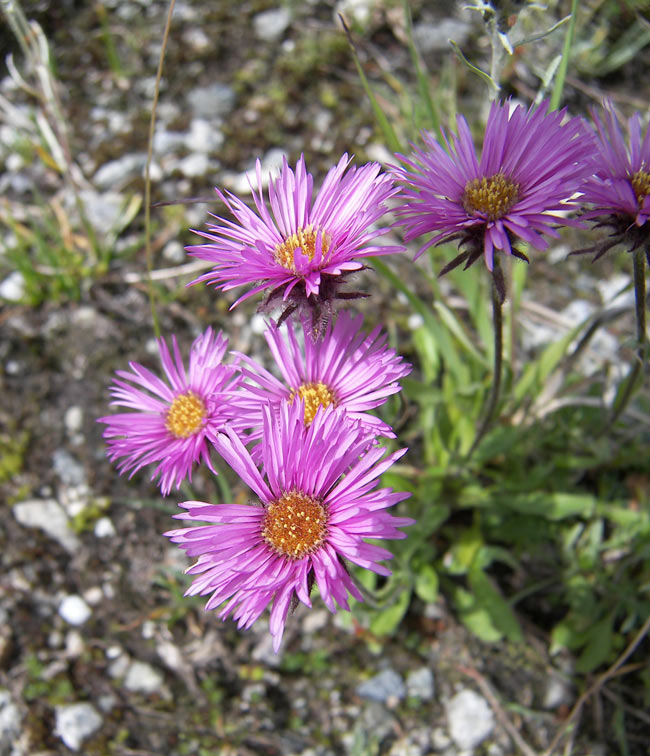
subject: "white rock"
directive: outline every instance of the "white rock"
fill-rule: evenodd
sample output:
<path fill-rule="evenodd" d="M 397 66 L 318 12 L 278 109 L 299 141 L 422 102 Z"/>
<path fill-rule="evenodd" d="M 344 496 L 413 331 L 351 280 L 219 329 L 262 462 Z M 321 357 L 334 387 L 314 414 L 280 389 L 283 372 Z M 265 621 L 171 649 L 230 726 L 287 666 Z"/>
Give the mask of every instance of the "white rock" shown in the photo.
<path fill-rule="evenodd" d="M 133 661 L 129 667 L 124 680 L 124 685 L 129 691 L 147 694 L 159 692 L 163 684 L 163 677 L 161 673 L 150 665 L 144 662 L 138 661 Z"/>
<path fill-rule="evenodd" d="M 161 130 L 154 133 L 153 148 L 156 154 L 166 154 L 174 152 L 185 146 L 187 135 L 183 132 Z"/>
<path fill-rule="evenodd" d="M 253 18 L 253 27 L 255 35 L 260 39 L 266 41 L 273 41 L 279 39 L 290 25 L 291 21 L 291 15 L 289 9 L 281 6 L 280 8 L 272 9 L 258 13 Z"/>
<path fill-rule="evenodd" d="M 209 166 L 209 159 L 205 153 L 194 153 L 189 155 L 178 162 L 178 169 L 186 178 L 191 178 L 204 176 L 208 172 Z"/>
<path fill-rule="evenodd" d="M 186 253 L 182 244 L 177 240 L 172 240 L 163 247 L 162 254 L 163 258 L 168 261 L 174 263 L 180 263 L 186 261 Z"/>
<path fill-rule="evenodd" d="M 633 288 L 625 290 L 631 280 L 629 275 L 623 274 L 613 274 L 611 277 L 598 279 L 596 285 L 604 305 L 611 306 L 626 306 L 630 307 L 634 305 L 635 297 Z"/>
<path fill-rule="evenodd" d="M 94 586 L 84 591 L 83 595 L 83 599 L 91 606 L 95 606 L 101 603 L 104 599 L 104 595 L 102 589 L 98 586 Z"/>
<path fill-rule="evenodd" d="M 25 292 L 25 280 L 23 274 L 18 271 L 14 271 L 0 283 L 0 298 L 13 302 L 17 302 L 21 300 Z"/>
<path fill-rule="evenodd" d="M 17 503 L 12 510 L 17 521 L 25 527 L 39 528 L 56 541 L 70 553 L 76 552 L 80 547 L 80 542 L 74 533 L 70 530 L 68 516 L 55 499 L 35 499 Z"/>
<path fill-rule="evenodd" d="M 55 451 L 52 456 L 54 470 L 65 485 L 70 486 L 78 486 L 86 482 L 86 477 L 84 467 L 68 452 L 65 449 L 61 448 Z"/>
<path fill-rule="evenodd" d="M 392 699 L 401 699 L 405 697 L 406 689 L 403 681 L 400 675 L 392 669 L 388 668 L 357 686 L 356 692 L 360 697 L 381 703 L 385 703 Z"/>
<path fill-rule="evenodd" d="M 471 29 L 469 23 L 451 18 L 446 18 L 431 22 L 422 22 L 414 26 L 413 33 L 416 44 L 422 53 L 426 53 L 439 50 L 446 51 L 450 49 L 449 40 L 453 40 L 461 46 L 465 43 Z"/>
<path fill-rule="evenodd" d="M 76 630 L 72 630 L 67 633 L 65 640 L 65 649 L 66 655 L 70 658 L 77 658 L 85 651 L 85 645 L 83 639 L 80 633 Z"/>
<path fill-rule="evenodd" d="M 21 731 L 21 722 L 22 718 L 18 707 L 12 702 L 10 694 L 8 690 L 2 689 L 0 692 L 0 754 L 10 754 L 12 746 Z"/>
<path fill-rule="evenodd" d="M 64 423 L 68 432 L 75 433 L 81 430 L 83 422 L 83 411 L 81 407 L 74 405 L 66 410 L 64 417 Z"/>
<path fill-rule="evenodd" d="M 370 21 L 375 0 L 339 0 L 335 6 L 334 17 L 338 23 L 338 15 L 341 14 L 347 19 L 364 28 Z"/>
<path fill-rule="evenodd" d="M 233 109 L 235 102 L 235 93 L 233 89 L 227 85 L 215 82 L 207 87 L 198 87 L 190 91 L 187 95 L 187 100 L 189 105 L 197 116 L 209 118 L 220 117 L 227 115 Z"/>
<path fill-rule="evenodd" d="M 195 152 L 203 152 L 208 153 L 213 152 L 221 148 L 225 140 L 224 134 L 209 121 L 202 118 L 197 118 L 191 121 L 189 132 L 186 137 L 186 146 L 188 150 Z"/>
<path fill-rule="evenodd" d="M 409 672 L 406 681 L 407 695 L 418 698 L 422 700 L 430 700 L 433 698 L 435 689 L 433 671 L 428 667 L 423 667 Z"/>
<path fill-rule="evenodd" d="M 99 234 L 105 234 L 117 227 L 123 216 L 125 200 L 121 194 L 111 191 L 100 193 L 93 190 L 81 190 L 80 197 L 88 220 Z M 71 196 L 70 205 L 74 201 Z M 108 187 L 113 186 L 109 183 Z"/>
<path fill-rule="evenodd" d="M 476 747 L 490 735 L 494 727 L 494 716 L 488 704 L 482 696 L 470 689 L 464 689 L 449 700 L 446 706 L 446 711 L 449 730 L 452 738 L 457 746 L 462 749 L 470 750 Z"/>
<path fill-rule="evenodd" d="M 83 625 L 90 617 L 93 612 L 81 596 L 74 594 L 65 597 L 59 606 L 58 613 L 68 623 L 75 626 Z"/>
<path fill-rule="evenodd" d="M 55 713 L 55 734 L 59 736 L 67 747 L 78 752 L 84 740 L 96 732 L 102 726 L 102 717 L 90 703 L 78 703 L 67 705 L 57 706 Z"/>
<path fill-rule="evenodd" d="M 93 177 L 93 183 L 101 189 L 110 189 L 123 184 L 141 172 L 146 162 L 146 153 L 134 153 L 125 155 L 119 159 L 111 161 L 102 165 Z"/>
<path fill-rule="evenodd" d="M 111 537 L 116 535 L 116 530 L 110 518 L 106 517 L 102 517 L 95 522 L 94 533 L 97 538 Z"/>

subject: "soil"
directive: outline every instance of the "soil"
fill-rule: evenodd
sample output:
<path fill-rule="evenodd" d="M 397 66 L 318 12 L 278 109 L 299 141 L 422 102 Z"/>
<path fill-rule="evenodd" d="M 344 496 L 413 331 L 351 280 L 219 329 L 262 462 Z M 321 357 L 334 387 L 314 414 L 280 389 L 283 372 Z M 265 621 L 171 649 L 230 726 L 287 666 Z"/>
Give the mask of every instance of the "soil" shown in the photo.
<path fill-rule="evenodd" d="M 455 618 L 443 598 L 428 606 L 416 600 L 393 637 L 375 638 L 357 619 L 300 607 L 288 623 L 281 654 L 273 654 L 264 620 L 245 633 L 202 609 L 202 601 L 184 597 L 186 558 L 160 534 L 171 527 L 176 498 L 163 499 L 144 474 L 121 479 L 107 460 L 98 417 L 108 412 L 108 387 L 113 373 L 133 359 L 155 369 L 140 215 L 120 237 L 119 250 L 102 271 L 82 279 L 75 297 L 47 295 L 36 303 L 6 302 L 0 310 L 0 507 L 0 692 L 0 756 L 69 754 L 57 723 L 64 706 L 89 701 L 102 721 L 76 750 L 89 756 L 131 756 L 201 754 L 283 755 L 461 753 L 450 736 L 446 705 L 458 691 L 473 687 L 497 713 L 497 723 L 475 752 L 503 756 L 519 751 L 499 719 L 509 701 L 508 719 L 534 749 L 545 748 L 577 695 L 565 678 L 570 658 L 548 658 L 546 629 L 527 624 L 525 650 L 479 643 Z M 169 132 L 188 133 L 193 119 L 187 93 L 216 82 L 232 88 L 234 103 L 215 126 L 223 135 L 222 146 L 209 152 L 209 169 L 197 177 L 156 157 L 164 176 L 153 185 L 155 202 L 210 196 L 213 184 L 234 182 L 256 157 L 278 147 L 294 158 L 304 151 L 309 168 L 319 179 L 342 151 L 355 152 L 358 162 L 382 155 L 372 116 L 332 2 L 287 3 L 292 21 L 276 39 L 256 37 L 253 18 L 278 6 L 263 0 L 236 2 L 177 2 L 161 92 L 161 122 Z M 151 89 L 167 6 L 154 0 L 94 3 L 24 2 L 25 15 L 39 21 L 51 43 L 72 149 L 89 180 L 108 162 L 146 150 Z M 168 276 L 158 286 L 161 333 L 174 333 L 185 346 L 207 324 L 227 331 L 233 348 L 259 356 L 265 351 L 253 303 L 228 313 L 229 300 L 201 287 L 184 288 L 192 275 Z M 409 68 L 400 3 L 368 2 L 369 18 L 351 24 L 362 59 L 389 115 L 395 106 L 382 77 L 389 70 L 404 78 Z M 174 244 L 193 240 L 187 228 L 202 224 L 207 207 L 154 207 L 154 269 L 172 269 Z M 487 54 L 480 22 L 450 3 L 412 3 L 415 22 L 461 18 L 467 26 L 467 57 Z M 375 300 L 360 305 L 367 314 L 395 329 L 409 318 L 405 305 L 367 273 Z M 59 537 L 18 520 L 15 507 L 26 502 L 54 503 L 68 524 Z M 478 112 L 475 83 L 444 51 L 432 50 L 424 58 L 431 69 L 456 75 L 461 99 Z M 405 695 L 367 697 L 358 687 L 388 669 L 408 683 Z M 46 197 L 65 196 L 65 181 L 28 162 L 20 169 Z M 579 733 L 573 753 L 609 753 L 596 718 Z M 59 611 L 66 596 L 81 596 L 91 612 L 81 624 L 70 624 Z M 220 495 L 213 477 L 199 471 L 186 495 L 209 499 Z M 142 190 L 141 172 L 125 176 L 117 189 L 127 199 Z M 408 680 L 427 669 L 435 689 L 419 694 Z M 11 206 L 37 204 L 36 189 L 14 196 L 6 190 Z M 647 738 L 630 730 L 630 753 L 647 753 Z M 511 89 L 525 94 L 529 81 L 514 70 Z M 164 159 L 180 161 L 193 154 L 186 143 Z M 1 42 L 19 59 L 19 49 L 4 28 Z M 584 103 L 587 95 L 572 88 L 572 103 Z M 110 113 L 121 114 L 123 126 L 111 126 Z M 551 682 L 561 692 L 548 704 Z M 109 63 L 112 45 L 120 63 Z"/>

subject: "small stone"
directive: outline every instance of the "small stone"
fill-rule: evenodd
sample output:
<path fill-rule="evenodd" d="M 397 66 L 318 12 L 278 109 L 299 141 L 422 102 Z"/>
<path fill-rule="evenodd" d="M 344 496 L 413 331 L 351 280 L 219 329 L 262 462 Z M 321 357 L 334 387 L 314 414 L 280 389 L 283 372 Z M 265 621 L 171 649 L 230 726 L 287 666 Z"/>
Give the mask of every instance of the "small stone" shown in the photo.
<path fill-rule="evenodd" d="M 116 530 L 110 518 L 106 517 L 102 517 L 96 521 L 94 528 L 94 533 L 97 538 L 104 538 L 116 535 Z"/>
<path fill-rule="evenodd" d="M 66 429 L 69 433 L 76 433 L 81 430 L 83 423 L 83 411 L 81 407 L 74 405 L 66 410 L 64 417 L 64 422 Z"/>
<path fill-rule="evenodd" d="M 65 653 L 68 658 L 77 658 L 85 651 L 85 645 L 83 639 L 80 633 L 76 630 L 72 630 L 67 633 L 65 640 Z"/>
<path fill-rule="evenodd" d="M 18 271 L 14 271 L 0 283 L 0 298 L 13 302 L 18 302 L 23 298 L 25 291 L 25 280 L 23 274 Z"/>
<path fill-rule="evenodd" d="M 65 597 L 59 606 L 58 613 L 67 623 L 75 626 L 79 626 L 83 624 L 90 618 L 92 611 L 80 595 L 73 594 Z"/>
<path fill-rule="evenodd" d="M 554 710 L 563 705 L 570 704 L 572 697 L 571 688 L 567 681 L 558 677 L 551 677 L 547 680 L 543 698 L 542 707 L 547 710 Z"/>
<path fill-rule="evenodd" d="M 57 449 L 52 456 L 54 470 L 65 485 L 70 486 L 78 486 L 86 482 L 86 478 L 85 471 L 82 465 L 65 449 Z"/>
<path fill-rule="evenodd" d="M 102 724 L 102 717 L 90 703 L 78 703 L 67 705 L 57 706 L 55 712 L 55 734 L 59 736 L 65 745 L 72 750 L 78 751 L 84 741 L 98 730 Z"/>
<path fill-rule="evenodd" d="M 163 685 L 164 680 L 162 674 L 150 665 L 144 662 L 138 661 L 133 661 L 129 667 L 124 680 L 124 685 L 129 691 L 147 694 L 159 692 Z"/>
<path fill-rule="evenodd" d="M 162 254 L 164 259 L 172 263 L 180 263 L 186 261 L 186 253 L 182 244 L 177 240 L 172 240 L 163 247 Z"/>
<path fill-rule="evenodd" d="M 468 23 L 451 18 L 447 18 L 429 22 L 424 22 L 414 25 L 413 34 L 416 44 L 423 54 L 436 51 L 446 51 L 450 49 L 449 40 L 454 40 L 461 48 L 469 36 L 471 27 Z"/>
<path fill-rule="evenodd" d="M 135 176 L 140 174 L 144 167 L 146 162 L 146 153 L 134 153 L 125 155 L 119 159 L 108 162 L 101 166 L 95 174 L 93 178 L 93 184 L 102 189 L 113 189 L 126 183 Z"/>
<path fill-rule="evenodd" d="M 412 671 L 407 675 L 406 686 L 408 695 L 423 700 L 431 700 L 434 696 L 434 678 L 433 673 L 429 667 L 422 667 Z"/>
<path fill-rule="evenodd" d="M 189 132 L 186 137 L 186 148 L 192 152 L 207 153 L 215 152 L 221 148 L 225 140 L 224 134 L 209 121 L 202 118 L 197 118 L 191 121 Z"/>
<path fill-rule="evenodd" d="M 229 86 L 215 81 L 214 83 L 208 86 L 195 88 L 188 93 L 186 98 L 189 105 L 197 116 L 208 118 L 222 117 L 228 114 L 233 109 L 235 102 L 235 91 Z"/>
<path fill-rule="evenodd" d="M 178 169 L 186 178 L 192 178 L 204 176 L 208 172 L 209 166 L 209 160 L 206 154 L 202 153 L 194 153 L 180 160 L 178 164 Z"/>
<path fill-rule="evenodd" d="M 53 499 L 35 499 L 17 503 L 13 508 L 13 512 L 16 519 L 21 525 L 40 529 L 56 541 L 65 549 L 71 553 L 77 552 L 81 545 L 78 539 L 69 527 L 69 519 L 62 507 Z"/>
<path fill-rule="evenodd" d="M 13 754 L 12 748 L 22 729 L 22 718 L 19 709 L 12 701 L 9 691 L 4 689 L 0 689 L 0 754 Z"/>
<path fill-rule="evenodd" d="M 388 668 L 357 686 L 356 692 L 360 697 L 381 703 L 387 703 L 391 699 L 399 700 L 404 698 L 406 694 L 406 689 L 403 681 L 400 675 L 393 670 Z"/>
<path fill-rule="evenodd" d="M 84 591 L 83 596 L 84 600 L 91 606 L 95 606 L 101 603 L 104 599 L 104 595 L 102 589 L 98 586 L 94 586 Z"/>
<path fill-rule="evenodd" d="M 330 614 L 325 610 L 314 609 L 307 613 L 304 618 L 302 623 L 304 632 L 310 634 L 323 630 L 328 624 Z"/>
<path fill-rule="evenodd" d="M 291 22 L 291 16 L 289 8 L 281 7 L 276 9 L 272 9 L 258 13 L 253 18 L 253 27 L 255 35 L 260 39 L 264 41 L 274 41 L 280 38 L 288 28 Z"/>
<path fill-rule="evenodd" d="M 465 750 L 470 750 L 476 747 L 490 735 L 494 727 L 494 716 L 488 704 L 482 696 L 470 689 L 464 689 L 454 696 L 446 705 L 446 710 L 449 729 L 452 738 L 458 747 Z"/>

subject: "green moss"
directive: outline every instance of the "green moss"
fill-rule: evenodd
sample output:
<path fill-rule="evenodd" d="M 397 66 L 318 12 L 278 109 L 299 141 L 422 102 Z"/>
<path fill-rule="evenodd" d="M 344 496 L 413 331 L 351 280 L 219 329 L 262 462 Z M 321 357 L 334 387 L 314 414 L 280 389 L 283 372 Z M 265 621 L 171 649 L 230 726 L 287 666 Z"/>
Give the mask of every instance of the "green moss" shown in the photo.
<path fill-rule="evenodd" d="M 8 482 L 23 469 L 24 458 L 28 443 L 29 437 L 27 431 L 22 431 L 16 433 L 0 435 L 0 484 Z"/>

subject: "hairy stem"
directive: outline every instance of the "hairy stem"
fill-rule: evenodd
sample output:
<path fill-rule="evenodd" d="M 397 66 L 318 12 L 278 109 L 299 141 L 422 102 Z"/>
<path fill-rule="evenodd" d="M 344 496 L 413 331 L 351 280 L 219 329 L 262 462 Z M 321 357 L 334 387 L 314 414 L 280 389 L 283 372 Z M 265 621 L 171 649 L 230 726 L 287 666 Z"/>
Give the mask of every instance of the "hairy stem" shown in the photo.
<path fill-rule="evenodd" d="M 634 277 L 637 349 L 636 359 L 628 377 L 622 394 L 615 400 L 607 427 L 611 427 L 625 410 L 634 392 L 639 376 L 643 371 L 645 364 L 646 342 L 646 295 L 645 272 L 645 258 L 646 250 L 638 249 L 633 253 L 634 265 Z"/>
<path fill-rule="evenodd" d="M 494 332 L 494 367 L 492 389 L 483 420 L 472 445 L 466 457 L 466 461 L 470 458 L 482 440 L 492 423 L 499 402 L 501 385 L 503 354 L 503 325 L 502 298 L 493 277 L 492 287 L 493 328 Z M 495 273 L 497 272 L 498 260 L 494 259 Z"/>

